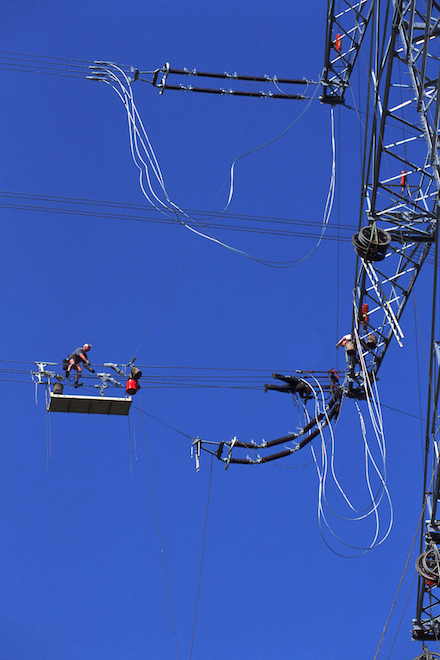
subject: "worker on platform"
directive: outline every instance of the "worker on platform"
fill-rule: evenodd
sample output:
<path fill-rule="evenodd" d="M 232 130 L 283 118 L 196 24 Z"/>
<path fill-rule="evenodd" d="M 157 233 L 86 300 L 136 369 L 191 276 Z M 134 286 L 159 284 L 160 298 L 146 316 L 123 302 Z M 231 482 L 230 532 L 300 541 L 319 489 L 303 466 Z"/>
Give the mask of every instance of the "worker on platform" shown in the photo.
<path fill-rule="evenodd" d="M 76 375 L 74 384 L 75 388 L 84 385 L 78 381 L 80 380 L 82 369 L 81 364 L 83 363 L 89 367 L 90 367 L 91 363 L 88 359 L 87 354 L 91 348 L 91 344 L 87 343 L 82 347 L 77 348 L 73 353 L 68 356 L 68 365 L 65 371 L 65 375 L 67 379 L 70 379 L 70 372 L 73 368 L 76 372 Z M 89 368 L 88 370 L 95 374 L 95 369 Z"/>
<path fill-rule="evenodd" d="M 304 381 L 293 376 L 284 376 L 280 374 L 272 373 L 273 378 L 283 381 L 284 385 L 277 385 L 265 384 L 264 391 L 273 390 L 287 393 L 298 394 L 299 396 L 307 401 L 312 393 L 310 386 Z"/>

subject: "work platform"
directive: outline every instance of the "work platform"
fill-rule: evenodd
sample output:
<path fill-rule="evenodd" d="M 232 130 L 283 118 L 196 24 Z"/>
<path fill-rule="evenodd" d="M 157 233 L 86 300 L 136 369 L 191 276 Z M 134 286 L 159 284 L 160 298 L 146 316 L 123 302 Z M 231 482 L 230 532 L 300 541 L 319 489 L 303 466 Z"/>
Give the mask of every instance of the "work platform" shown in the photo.
<path fill-rule="evenodd" d="M 98 396 L 81 396 L 57 394 L 50 392 L 50 398 L 47 410 L 53 412 L 98 414 L 117 415 L 128 415 L 132 400 L 132 397 L 121 398 Z"/>

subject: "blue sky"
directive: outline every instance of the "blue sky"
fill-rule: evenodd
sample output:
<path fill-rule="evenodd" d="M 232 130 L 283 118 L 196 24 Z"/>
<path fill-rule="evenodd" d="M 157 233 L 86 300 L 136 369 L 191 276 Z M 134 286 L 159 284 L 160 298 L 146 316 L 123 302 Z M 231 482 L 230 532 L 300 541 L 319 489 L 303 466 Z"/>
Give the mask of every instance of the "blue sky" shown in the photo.
<path fill-rule="evenodd" d="M 387 449 L 387 481 L 394 512 L 394 526 L 384 543 L 355 559 L 340 554 L 359 554 L 321 537 L 317 516 L 318 478 L 309 447 L 278 464 L 229 467 L 204 453 L 199 473 L 190 457 L 191 439 L 260 441 L 284 436 L 298 426 L 298 412 L 289 395 L 263 391 L 275 371 L 344 369 L 345 359 L 334 345 L 350 328 L 356 255 L 348 239 L 358 225 L 361 159 L 359 120 L 353 109 L 335 109 L 336 195 L 326 237 L 311 256 L 293 268 L 268 267 L 194 235 L 179 223 L 161 223 L 143 196 L 130 153 L 126 114 L 121 101 L 108 85 L 87 80 L 88 65 L 99 59 L 151 72 L 169 62 L 173 68 L 318 80 L 324 63 L 325 3 L 273 1 L 213 2 L 161 0 L 154 2 L 4 0 L 0 7 L 3 52 L 0 58 L 2 173 L 1 309 L 1 398 L 3 435 L 0 464 L 1 658 L 47 660 L 168 658 L 253 659 L 374 657 L 416 533 L 422 497 L 422 451 L 427 377 L 424 351 L 428 351 L 433 267 L 426 263 L 403 319 L 405 348 L 392 344 L 382 365 L 379 384 Z M 168 91 L 161 95 L 146 82 L 133 83 L 134 98 L 161 167 L 169 195 L 181 209 L 218 214 L 227 202 L 230 166 L 238 156 L 268 142 L 295 125 L 277 141 L 236 163 L 234 193 L 224 224 L 252 228 L 252 232 L 213 228 L 215 238 L 260 259 L 281 262 L 303 259 L 317 244 L 330 182 L 332 162 L 330 108 L 315 100 L 297 122 L 307 102 L 240 98 Z M 91 362 L 127 364 L 135 354 L 144 375 L 128 418 L 45 413 L 44 386 L 34 387 L 30 374 L 36 360 L 58 363 L 84 341 L 92 343 Z M 362 436 L 354 403 L 346 400 L 335 430 L 336 466 L 345 490 L 361 508 L 366 499 Z M 414 658 L 422 649 L 410 639 L 411 620 L 415 615 L 415 589 L 410 593 L 419 542 L 418 538 L 378 658 Z M 368 545 L 375 526 L 334 523 L 350 547 Z M 256 233 L 263 217 L 289 221 L 281 227 L 307 236 Z M 390 516 L 385 501 L 380 509 L 381 531 L 386 531 Z M 287 89 L 311 97 L 316 86 Z M 87 377 L 82 393 L 94 394 L 94 380 Z"/>

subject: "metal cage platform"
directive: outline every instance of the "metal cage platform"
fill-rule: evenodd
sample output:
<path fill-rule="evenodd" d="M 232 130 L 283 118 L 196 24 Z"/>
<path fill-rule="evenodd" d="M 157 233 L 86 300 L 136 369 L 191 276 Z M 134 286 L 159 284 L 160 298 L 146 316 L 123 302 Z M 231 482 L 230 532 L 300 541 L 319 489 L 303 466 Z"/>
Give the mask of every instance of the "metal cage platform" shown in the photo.
<path fill-rule="evenodd" d="M 53 412 L 98 414 L 117 415 L 128 415 L 132 401 L 132 397 L 121 398 L 98 396 L 80 396 L 57 394 L 50 392 L 50 397 L 47 410 Z"/>

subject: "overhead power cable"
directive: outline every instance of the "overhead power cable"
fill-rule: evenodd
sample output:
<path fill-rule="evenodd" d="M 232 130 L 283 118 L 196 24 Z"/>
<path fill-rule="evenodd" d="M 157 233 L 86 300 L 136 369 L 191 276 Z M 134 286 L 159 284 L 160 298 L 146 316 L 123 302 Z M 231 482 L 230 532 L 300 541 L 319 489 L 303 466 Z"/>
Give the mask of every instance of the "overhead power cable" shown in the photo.
<path fill-rule="evenodd" d="M 146 204 L 138 204 L 79 198 L 75 198 L 8 191 L 0 191 L 0 199 L 17 201 L 0 201 L 0 208 L 24 211 L 50 213 L 83 217 L 94 217 L 98 219 L 175 225 L 175 220 L 167 218 L 162 214 L 156 214 L 156 209 Z M 212 229 L 213 222 L 218 230 L 259 234 L 277 237 L 300 238 L 351 243 L 353 234 L 358 227 L 348 224 L 332 224 L 329 220 L 325 227 L 325 234 L 322 230 L 323 226 L 322 221 L 278 217 L 228 213 L 222 213 L 222 219 L 230 222 L 215 222 L 219 216 L 217 212 L 185 209 L 186 214 L 197 219 L 199 227 Z M 111 212 L 106 209 L 125 209 L 134 213 L 119 213 Z M 433 258 L 427 257 L 427 263 L 434 264 Z M 23 200 L 36 202 L 34 204 L 23 204 Z"/>
<path fill-rule="evenodd" d="M 91 62 L 86 60 L 63 58 L 58 57 L 33 55 L 29 54 L 0 51 L 0 68 L 6 70 L 25 73 L 35 73 L 60 76 L 81 78 L 85 77 Z"/>
<path fill-rule="evenodd" d="M 0 201 L 0 208 L 28 211 L 101 218 L 102 219 L 175 225 L 175 221 L 164 216 L 155 214 L 155 209 L 147 206 L 92 200 L 77 200 L 73 199 L 0 192 L 0 198 L 8 199 L 17 198 L 21 200 L 35 200 L 37 204 L 25 204 L 18 202 Z M 355 230 L 353 226 L 341 224 L 340 228 L 345 234 L 336 235 L 337 228 L 327 224 L 327 228 L 331 233 L 322 234 L 322 222 L 310 220 L 308 221 L 284 218 L 244 215 L 225 213 L 221 217 L 232 222 L 216 222 L 215 229 L 220 230 L 296 238 L 306 238 L 349 242 Z M 199 227 L 212 230 L 212 223 L 219 215 L 215 213 L 207 211 L 185 210 L 185 213 L 195 218 L 202 217 L 197 223 Z M 112 213 L 106 210 L 95 210 L 94 207 L 109 208 L 128 208 L 133 210 L 133 214 L 121 213 Z M 135 215 L 137 210 L 143 215 Z M 90 210 L 83 207 L 90 205 Z M 144 217 L 147 213 L 151 217 Z"/>

